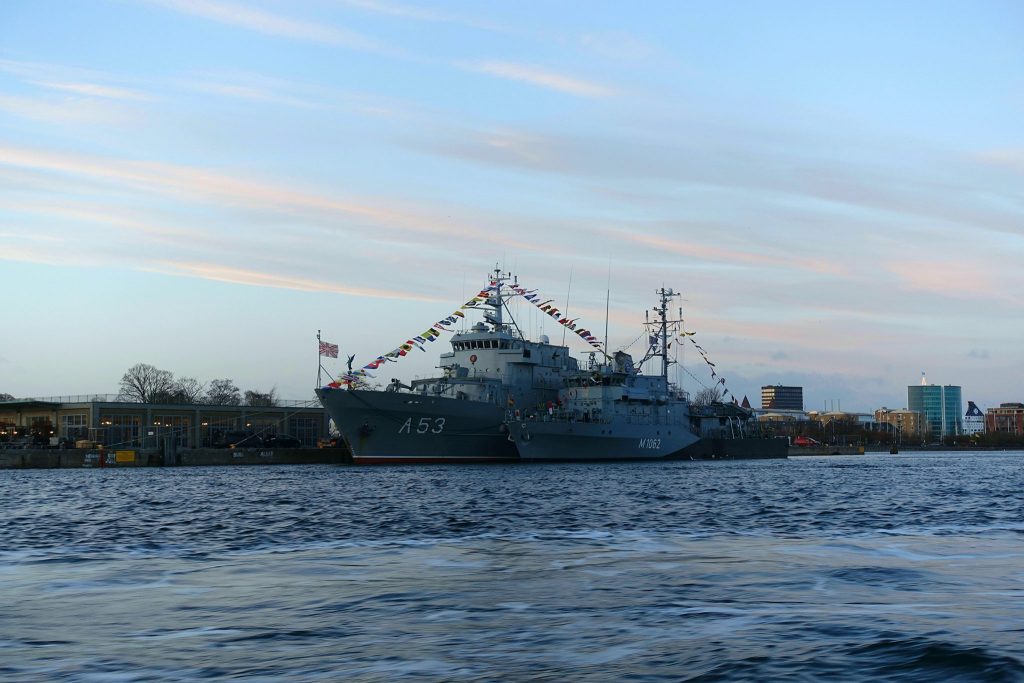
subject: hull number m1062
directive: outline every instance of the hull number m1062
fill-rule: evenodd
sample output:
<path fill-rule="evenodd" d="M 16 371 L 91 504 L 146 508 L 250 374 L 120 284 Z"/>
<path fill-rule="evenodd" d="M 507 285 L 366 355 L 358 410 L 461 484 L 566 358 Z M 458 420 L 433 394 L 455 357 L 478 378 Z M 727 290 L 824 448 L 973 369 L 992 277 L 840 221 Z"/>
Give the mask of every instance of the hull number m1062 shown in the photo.
<path fill-rule="evenodd" d="M 402 425 L 398 431 L 399 434 L 410 434 L 414 432 L 418 434 L 432 433 L 437 434 L 443 432 L 445 421 L 444 417 L 431 418 L 427 417 L 421 417 L 418 421 L 414 423 L 414 418 L 409 417 Z"/>
<path fill-rule="evenodd" d="M 661 439 L 649 438 L 640 438 L 638 447 L 642 449 L 660 449 L 661 445 Z"/>

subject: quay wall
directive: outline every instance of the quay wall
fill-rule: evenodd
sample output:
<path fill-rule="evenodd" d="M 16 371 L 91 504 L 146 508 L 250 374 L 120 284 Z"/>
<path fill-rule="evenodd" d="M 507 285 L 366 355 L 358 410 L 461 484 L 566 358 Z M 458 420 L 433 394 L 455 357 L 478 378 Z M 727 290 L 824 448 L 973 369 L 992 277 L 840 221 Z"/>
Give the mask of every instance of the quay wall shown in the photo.
<path fill-rule="evenodd" d="M 264 448 L 212 449 L 181 449 L 165 455 L 153 450 L 121 451 L 119 455 L 108 452 L 109 459 L 105 467 L 113 468 L 130 467 L 179 466 L 268 465 L 297 464 L 343 464 L 350 461 L 347 450 L 340 448 Z M 98 467 L 98 451 L 79 449 L 0 449 L 0 469 L 46 469 Z"/>
<path fill-rule="evenodd" d="M 862 446 L 825 446 L 803 447 L 796 447 L 790 446 L 788 452 L 789 457 L 800 456 L 844 455 L 865 455 L 865 448 Z"/>

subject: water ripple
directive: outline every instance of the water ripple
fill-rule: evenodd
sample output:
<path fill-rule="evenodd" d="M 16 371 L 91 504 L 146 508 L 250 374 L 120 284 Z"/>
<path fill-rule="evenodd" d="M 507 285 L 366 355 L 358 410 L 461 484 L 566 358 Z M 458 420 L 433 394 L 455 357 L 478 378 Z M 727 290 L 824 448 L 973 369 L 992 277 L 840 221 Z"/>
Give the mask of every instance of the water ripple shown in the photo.
<path fill-rule="evenodd" d="M 7 471 L 0 476 L 0 679 L 22 681 L 338 680 L 733 681 L 786 679 L 1024 681 L 1024 545 L 1024 461 L 1018 454 L 930 454 L 919 456 L 806 458 L 787 461 L 459 467 L 292 467 Z"/>

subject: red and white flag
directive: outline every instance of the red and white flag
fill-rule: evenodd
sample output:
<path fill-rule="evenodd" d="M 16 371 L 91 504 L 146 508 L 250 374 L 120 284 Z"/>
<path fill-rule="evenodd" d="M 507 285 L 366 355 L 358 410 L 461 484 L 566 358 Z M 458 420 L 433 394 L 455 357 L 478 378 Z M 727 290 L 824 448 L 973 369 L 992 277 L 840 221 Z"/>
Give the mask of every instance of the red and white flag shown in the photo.
<path fill-rule="evenodd" d="M 319 355 L 334 358 L 338 357 L 339 348 L 338 345 L 320 341 L 319 344 Z"/>

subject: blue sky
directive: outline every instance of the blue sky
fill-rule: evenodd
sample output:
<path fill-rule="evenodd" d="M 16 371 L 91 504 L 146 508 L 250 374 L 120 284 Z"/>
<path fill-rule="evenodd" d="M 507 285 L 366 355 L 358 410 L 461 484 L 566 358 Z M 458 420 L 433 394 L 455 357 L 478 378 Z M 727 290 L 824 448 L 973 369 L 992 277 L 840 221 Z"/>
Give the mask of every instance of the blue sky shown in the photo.
<path fill-rule="evenodd" d="M 1024 5 L 1017 2 L 430 3 L 353 0 L 225 2 L 219 0 L 11 1 L 0 4 L 0 286 L 6 294 L 0 346 L 0 391 L 22 396 L 113 392 L 124 369 L 139 361 L 203 380 L 229 376 L 243 389 L 276 387 L 287 398 L 307 398 L 316 379 L 316 330 L 365 363 L 447 315 L 475 292 L 497 262 L 519 274 L 522 282 L 564 302 L 593 328 L 601 331 L 611 265 L 610 346 L 628 345 L 662 284 L 684 292 L 685 317 L 735 393 L 757 402 L 762 383 L 803 384 L 808 409 L 838 400 L 844 409 L 900 408 L 923 370 L 933 382 L 959 384 L 981 406 L 1024 399 L 1021 393 L 1024 275 Z M 388 367 L 404 379 L 432 372 L 433 350 Z M 711 383 L 697 353 L 684 354 L 686 389 Z M 523 307 L 527 327 L 556 336 L 557 331 Z"/>

